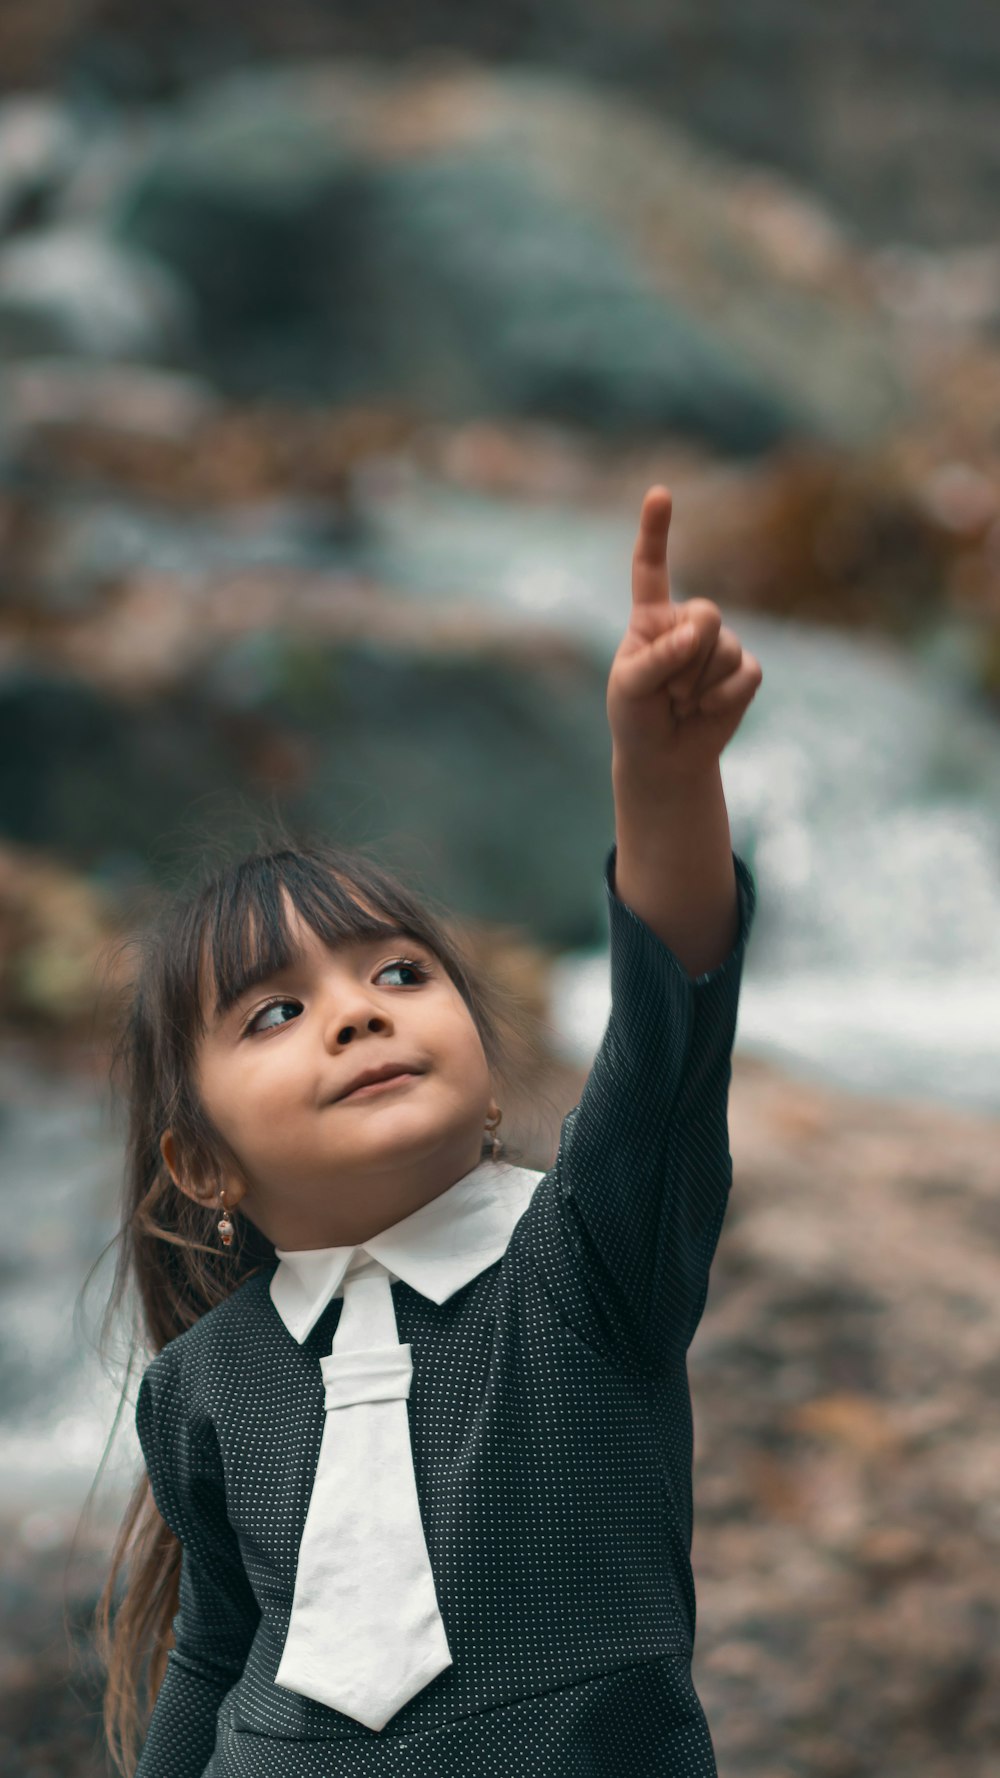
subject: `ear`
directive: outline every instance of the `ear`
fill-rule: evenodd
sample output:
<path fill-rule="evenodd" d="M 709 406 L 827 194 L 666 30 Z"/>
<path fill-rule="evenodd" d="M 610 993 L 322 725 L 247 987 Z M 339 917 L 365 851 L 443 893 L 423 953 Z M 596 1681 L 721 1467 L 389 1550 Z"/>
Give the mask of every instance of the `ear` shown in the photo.
<path fill-rule="evenodd" d="M 159 1145 L 161 1156 L 175 1185 L 196 1202 L 208 1208 L 217 1204 L 220 1183 L 224 1186 L 227 1209 L 233 1209 L 241 1201 L 246 1189 L 244 1182 L 234 1175 L 228 1175 L 222 1180 L 191 1182 L 182 1177 L 175 1139 L 172 1130 L 166 1130 L 161 1137 Z"/>
<path fill-rule="evenodd" d="M 177 1160 L 176 1146 L 172 1131 L 168 1130 L 160 1137 L 159 1147 L 162 1159 L 175 1185 L 182 1189 Z"/>

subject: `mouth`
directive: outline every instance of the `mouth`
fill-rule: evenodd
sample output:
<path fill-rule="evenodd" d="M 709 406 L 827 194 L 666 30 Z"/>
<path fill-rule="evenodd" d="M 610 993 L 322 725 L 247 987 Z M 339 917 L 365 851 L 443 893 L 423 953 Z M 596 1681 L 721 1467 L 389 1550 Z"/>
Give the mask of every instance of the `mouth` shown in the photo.
<path fill-rule="evenodd" d="M 406 1086 L 421 1078 L 421 1074 L 414 1071 L 400 1071 L 376 1080 L 367 1082 L 342 1095 L 334 1103 L 341 1103 L 361 1099 L 394 1089 Z"/>

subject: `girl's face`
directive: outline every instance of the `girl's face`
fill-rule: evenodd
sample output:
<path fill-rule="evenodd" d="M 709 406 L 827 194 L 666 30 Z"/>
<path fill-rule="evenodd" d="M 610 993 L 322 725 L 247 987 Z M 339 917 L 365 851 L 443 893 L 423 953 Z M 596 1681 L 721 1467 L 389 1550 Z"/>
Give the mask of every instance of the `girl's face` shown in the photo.
<path fill-rule="evenodd" d="M 490 1072 L 476 1026 L 458 989 L 431 949 L 408 937 L 353 940 L 330 950 L 286 902 L 299 959 L 267 980 L 258 982 L 222 1017 L 216 1017 L 212 992 L 205 995 L 206 1029 L 196 1056 L 196 1083 L 206 1110 L 241 1162 L 240 1171 L 200 1187 L 179 1177 L 171 1133 L 160 1143 L 164 1158 L 177 1183 L 200 1203 L 216 1204 L 218 1183 L 225 1185 L 228 1208 L 238 1206 L 277 1247 L 290 1250 L 360 1243 L 433 1199 L 480 1163 L 484 1125 L 492 1102 Z M 359 1074 L 388 1065 L 407 1069 L 407 1077 L 367 1091 L 351 1091 Z"/>

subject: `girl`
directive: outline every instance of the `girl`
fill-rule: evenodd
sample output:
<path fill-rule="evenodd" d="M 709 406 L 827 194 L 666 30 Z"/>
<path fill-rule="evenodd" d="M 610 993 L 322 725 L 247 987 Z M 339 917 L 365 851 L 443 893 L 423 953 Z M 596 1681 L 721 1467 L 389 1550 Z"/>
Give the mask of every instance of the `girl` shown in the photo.
<path fill-rule="evenodd" d="M 671 602 L 666 563 L 671 494 L 654 486 L 644 498 L 632 566 L 632 612 L 607 683 L 616 829 L 604 866 L 611 953 L 612 1013 L 579 1103 L 563 1120 L 555 1164 L 543 1174 L 514 1164 L 497 1136 L 504 1065 L 496 998 L 473 974 L 443 927 L 389 874 L 345 851 L 317 845 L 255 853 L 180 900 L 146 948 L 121 1049 L 130 1094 L 129 1185 L 116 1290 L 133 1275 L 152 1358 L 141 1379 L 135 1417 L 146 1469 L 121 1530 L 98 1619 L 109 1674 L 105 1718 L 119 1768 L 140 1778 L 647 1778 L 716 1773 L 710 1732 L 690 1678 L 696 1607 L 690 1566 L 692 1426 L 686 1366 L 731 1185 L 727 1103 L 741 970 L 756 903 L 752 873 L 732 849 L 718 763 L 763 675 L 710 601 Z M 153 1706 L 136 1766 L 138 1670 L 147 1661 Z M 127 1554 L 129 1583 L 110 1630 L 113 1582 Z"/>

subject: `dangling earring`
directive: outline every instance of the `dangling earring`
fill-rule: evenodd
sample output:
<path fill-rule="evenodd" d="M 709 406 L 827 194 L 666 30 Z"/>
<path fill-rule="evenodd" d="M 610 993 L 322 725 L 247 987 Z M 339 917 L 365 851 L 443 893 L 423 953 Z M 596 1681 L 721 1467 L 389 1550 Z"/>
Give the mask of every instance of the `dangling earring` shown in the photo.
<path fill-rule="evenodd" d="M 492 1146 L 491 1157 L 494 1162 L 498 1160 L 503 1147 L 503 1143 L 496 1133 L 502 1117 L 501 1109 L 497 1108 L 494 1118 L 486 1122 L 486 1132 L 492 1137 Z"/>
<path fill-rule="evenodd" d="M 229 1248 L 232 1243 L 234 1231 L 234 1225 L 229 1215 L 225 1200 L 225 1188 L 219 1187 L 219 1205 L 223 1214 L 217 1225 L 218 1232 L 224 1247 Z"/>

